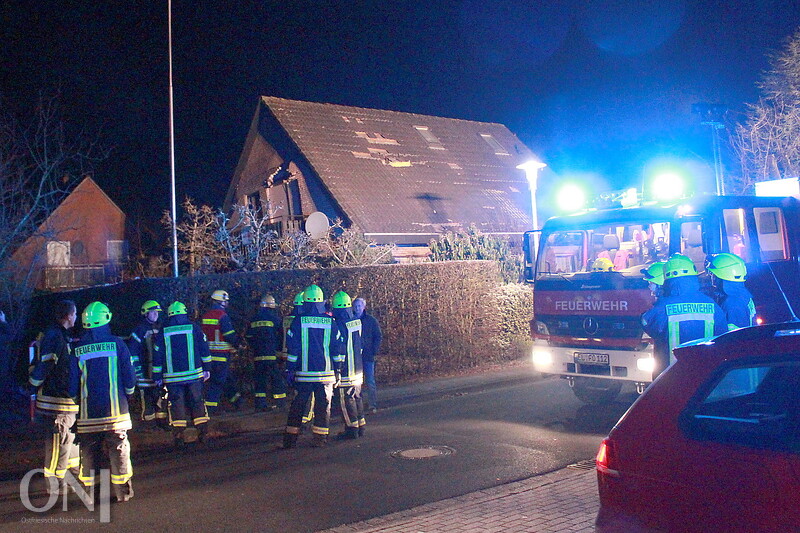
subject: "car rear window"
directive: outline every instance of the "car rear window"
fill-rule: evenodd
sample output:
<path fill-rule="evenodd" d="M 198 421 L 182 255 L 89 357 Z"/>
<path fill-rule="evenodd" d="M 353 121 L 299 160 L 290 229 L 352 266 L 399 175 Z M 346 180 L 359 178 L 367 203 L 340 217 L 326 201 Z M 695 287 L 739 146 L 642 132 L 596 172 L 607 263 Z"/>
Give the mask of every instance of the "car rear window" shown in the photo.
<path fill-rule="evenodd" d="M 751 447 L 777 449 L 796 453 L 800 452 L 800 416 L 800 360 L 781 360 L 767 363 L 763 362 L 728 367 L 716 375 L 696 400 L 690 404 L 682 419 L 688 434 L 697 439 L 732 443 Z"/>

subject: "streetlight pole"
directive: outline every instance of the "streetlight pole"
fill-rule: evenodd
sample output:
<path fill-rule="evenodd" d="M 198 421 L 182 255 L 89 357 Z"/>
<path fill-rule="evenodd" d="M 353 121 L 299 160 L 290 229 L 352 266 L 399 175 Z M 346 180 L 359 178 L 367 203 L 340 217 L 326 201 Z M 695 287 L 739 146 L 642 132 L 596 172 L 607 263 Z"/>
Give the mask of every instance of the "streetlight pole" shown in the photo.
<path fill-rule="evenodd" d="M 173 269 L 173 277 L 178 277 L 178 258 L 177 235 L 177 218 L 176 195 L 175 163 L 174 144 L 173 82 L 172 63 L 172 22 L 171 9 L 172 1 L 168 0 L 168 39 L 169 61 L 169 121 L 170 155 L 171 189 L 171 202 Z"/>
<path fill-rule="evenodd" d="M 540 171 L 547 166 L 545 163 L 533 160 L 529 160 L 515 167 L 518 169 L 524 170 L 529 184 L 531 199 L 532 231 L 539 231 L 537 201 L 537 184 Z M 534 233 L 534 249 L 538 250 L 539 237 L 538 233 Z"/>

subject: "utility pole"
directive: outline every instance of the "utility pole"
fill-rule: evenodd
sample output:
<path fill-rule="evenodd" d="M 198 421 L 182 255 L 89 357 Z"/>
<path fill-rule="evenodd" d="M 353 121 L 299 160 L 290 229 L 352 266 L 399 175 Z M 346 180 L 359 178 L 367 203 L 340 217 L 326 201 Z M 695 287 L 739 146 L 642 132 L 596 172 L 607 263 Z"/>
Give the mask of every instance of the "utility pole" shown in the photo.
<path fill-rule="evenodd" d="M 169 127 L 170 149 L 171 192 L 171 203 L 173 262 L 173 277 L 178 277 L 178 257 L 177 234 L 176 182 L 175 173 L 174 134 L 174 118 L 172 58 L 172 22 L 171 9 L 172 1 L 168 0 L 168 37 L 169 59 Z"/>
<path fill-rule="evenodd" d="M 721 157 L 720 130 L 725 129 L 724 118 L 728 108 L 722 104 L 697 103 L 692 106 L 692 112 L 700 116 L 701 124 L 711 128 L 712 138 L 712 148 L 716 186 L 716 194 L 722 197 L 725 193 L 723 169 Z"/>

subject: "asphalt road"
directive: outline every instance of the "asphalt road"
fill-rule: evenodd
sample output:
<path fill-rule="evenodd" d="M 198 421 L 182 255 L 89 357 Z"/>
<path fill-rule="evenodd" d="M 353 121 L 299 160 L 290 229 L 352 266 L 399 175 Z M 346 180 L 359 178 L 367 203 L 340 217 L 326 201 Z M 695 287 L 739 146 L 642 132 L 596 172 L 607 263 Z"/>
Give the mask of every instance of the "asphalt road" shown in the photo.
<path fill-rule="evenodd" d="M 81 530 L 90 531 L 112 528 L 123 530 L 224 530 L 310 532 L 371 518 L 559 469 L 566 465 L 593 457 L 599 442 L 635 397 L 630 393 L 609 407 L 586 407 L 575 399 L 564 381 L 552 378 L 542 380 L 526 379 L 522 369 L 520 379 L 493 383 L 490 375 L 484 382 L 441 393 L 421 383 L 368 419 L 365 438 L 354 441 L 334 441 L 326 448 L 310 448 L 311 435 L 303 435 L 297 448 L 282 451 L 280 431 L 252 433 L 213 441 L 197 453 L 178 455 L 168 450 L 135 457 L 134 500 L 111 506 L 111 524 L 85 523 L 98 517 L 83 508 L 73 495 L 67 513 L 57 508 L 41 515 L 26 511 L 18 499 L 18 482 L 0 482 L 0 531 L 75 529 L 77 519 Z M 32 501 L 43 506 L 44 496 Z M 439 453 L 436 457 L 414 458 Z"/>

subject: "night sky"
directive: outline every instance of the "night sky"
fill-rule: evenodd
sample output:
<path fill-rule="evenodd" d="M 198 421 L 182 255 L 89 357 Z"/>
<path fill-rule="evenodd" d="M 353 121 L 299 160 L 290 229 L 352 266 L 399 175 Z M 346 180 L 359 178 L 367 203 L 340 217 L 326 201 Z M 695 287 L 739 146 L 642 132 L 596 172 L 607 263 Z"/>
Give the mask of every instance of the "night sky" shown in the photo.
<path fill-rule="evenodd" d="M 582 175 L 599 188 L 618 188 L 638 184 L 653 158 L 672 157 L 692 161 L 702 182 L 712 175 L 710 132 L 691 112 L 692 103 L 726 103 L 734 119 L 758 95 L 756 84 L 769 58 L 800 25 L 800 3 L 795 0 L 572 0 L 529 2 L 502 0 L 245 1 L 173 1 L 174 75 L 178 198 L 189 195 L 202 202 L 221 206 L 260 95 L 503 123 L 562 177 Z M 58 92 L 70 122 L 101 132 L 103 141 L 114 150 L 96 172 L 96 180 L 129 215 L 156 218 L 169 204 L 167 0 L 91 2 L 41 0 L 24 2 L 1 1 L 0 90 L 11 106 L 31 107 L 40 91 Z M 551 174 L 542 185 L 546 193 L 555 180 Z"/>

